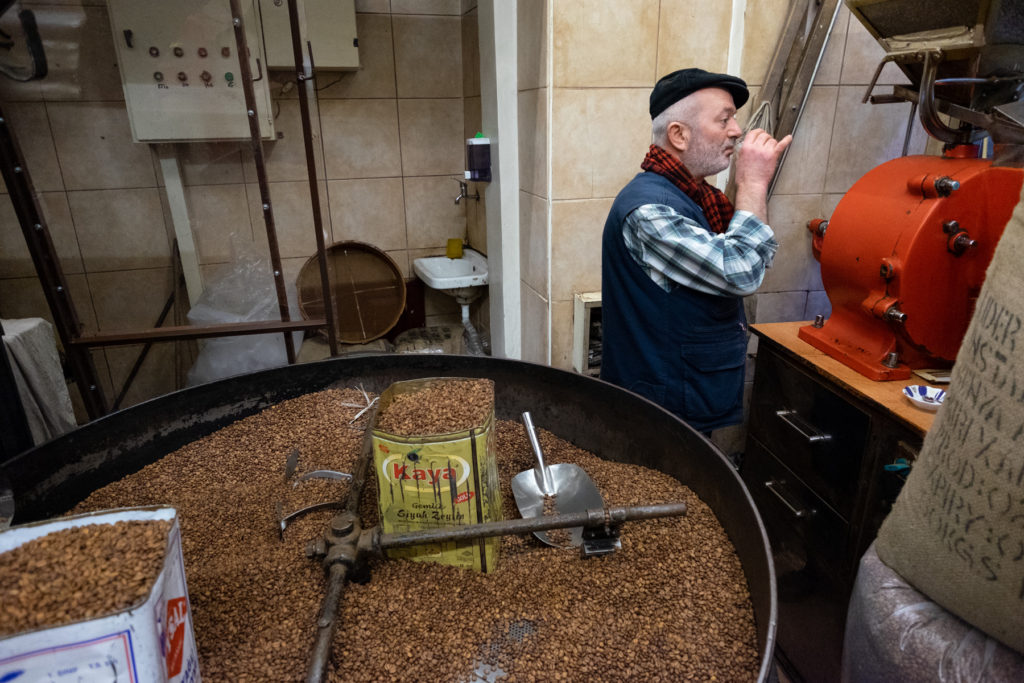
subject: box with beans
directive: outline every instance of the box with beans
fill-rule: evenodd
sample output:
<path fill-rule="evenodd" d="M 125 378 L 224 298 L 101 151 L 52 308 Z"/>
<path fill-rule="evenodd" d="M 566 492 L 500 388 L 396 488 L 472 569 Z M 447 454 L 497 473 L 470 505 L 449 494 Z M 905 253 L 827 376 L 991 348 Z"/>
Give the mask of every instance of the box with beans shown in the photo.
<path fill-rule="evenodd" d="M 0 533 L 0 681 L 87 680 L 185 682 L 199 681 L 199 663 L 187 591 L 179 525 L 175 508 L 155 506 L 90 513 L 17 526 Z"/>
<path fill-rule="evenodd" d="M 502 506 L 494 439 L 494 388 L 492 380 L 457 378 L 426 378 L 395 383 L 382 393 L 372 432 L 372 442 L 377 483 L 380 522 L 383 533 L 400 533 L 502 520 Z M 432 544 L 389 550 L 389 557 L 434 562 L 485 572 L 495 571 L 498 560 L 500 537 Z"/>

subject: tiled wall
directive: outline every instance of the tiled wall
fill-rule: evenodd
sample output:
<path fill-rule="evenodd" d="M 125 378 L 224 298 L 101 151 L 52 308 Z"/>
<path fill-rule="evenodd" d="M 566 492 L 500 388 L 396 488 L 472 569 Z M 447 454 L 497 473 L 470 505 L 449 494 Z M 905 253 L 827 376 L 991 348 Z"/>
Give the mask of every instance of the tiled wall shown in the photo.
<path fill-rule="evenodd" d="M 519 0 L 519 89 L 524 359 L 571 368 L 573 294 L 600 290 L 600 235 L 614 196 L 638 170 L 650 139 L 649 92 L 658 77 L 678 68 L 697 66 L 713 71 L 727 70 L 731 11 L 730 3 L 696 3 L 685 0 L 556 0 Z M 883 52 L 843 5 L 837 20 L 791 149 L 770 204 L 770 220 L 782 246 L 760 292 L 748 301 L 752 322 L 803 320 L 829 309 L 804 223 L 811 218 L 828 215 L 851 185 L 871 167 L 900 155 L 910 104 L 871 106 L 860 101 Z M 750 85 L 755 103 L 784 22 L 788 0 L 747 1 L 740 74 Z M 891 64 L 883 72 L 878 88 L 906 81 Z M 916 124 L 910 153 L 924 152 L 925 136 Z M 743 124 L 749 107 L 739 115 Z"/>
<path fill-rule="evenodd" d="M 361 69 L 354 72 L 320 72 L 317 79 L 319 114 L 313 129 L 327 242 L 358 239 L 386 251 L 409 278 L 414 257 L 443 253 L 447 238 L 461 237 L 486 252 L 484 214 L 475 202 L 454 203 L 464 164 L 464 139 L 479 128 L 480 100 L 475 2 L 460 0 L 356 0 Z M 155 150 L 131 138 L 104 0 L 55 0 L 22 3 L 35 11 L 50 62 L 50 74 L 45 80 L 21 85 L 0 77 L 0 98 L 22 146 L 79 314 L 87 332 L 152 327 L 171 290 L 173 230 Z M 232 240 L 267 248 L 255 168 L 246 143 L 198 143 L 174 146 L 182 167 L 189 213 L 204 279 L 212 277 L 220 265 L 232 259 Z M 315 248 L 297 91 L 283 71 L 271 77 L 277 127 L 283 138 L 264 145 L 285 276 L 293 279 Z M 9 200 L 0 197 L 0 316 L 11 317 L 50 316 Z M 193 358 L 190 345 L 156 344 L 125 405 L 175 389 Z M 137 346 L 97 350 L 94 354 L 108 400 L 122 384 L 138 351 Z M 458 308 L 450 297 L 427 290 L 427 322 L 458 320 Z M 180 309 L 168 324 L 183 321 Z"/>

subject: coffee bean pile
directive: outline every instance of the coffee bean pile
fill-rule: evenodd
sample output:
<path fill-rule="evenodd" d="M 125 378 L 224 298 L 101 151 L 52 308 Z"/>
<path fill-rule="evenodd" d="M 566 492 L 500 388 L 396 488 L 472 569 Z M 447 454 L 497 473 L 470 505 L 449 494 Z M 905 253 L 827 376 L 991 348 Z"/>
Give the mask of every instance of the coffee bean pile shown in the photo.
<path fill-rule="evenodd" d="M 567 545 L 572 541 L 570 531 L 566 528 L 547 529 L 546 536 L 550 543 L 561 546 Z M 557 494 L 552 495 L 544 495 L 543 500 L 543 516 L 558 515 L 557 504 Z"/>
<path fill-rule="evenodd" d="M 609 506 L 684 501 L 689 506 L 686 517 L 632 523 L 623 527 L 622 551 L 603 558 L 580 560 L 578 550 L 547 547 L 531 536 L 504 538 L 497 572 L 485 575 L 448 566 L 402 560 L 372 560 L 372 581 L 346 587 L 329 674 L 331 681 L 468 680 L 475 670 L 503 670 L 507 680 L 755 680 L 758 672 L 758 649 L 746 582 L 730 542 L 709 509 L 689 489 L 667 475 L 641 467 L 604 461 L 539 429 L 539 438 L 549 461 L 578 463 L 591 475 Z M 359 390 L 329 390 L 285 402 L 222 429 L 91 495 L 76 511 L 159 503 L 178 507 L 202 677 L 212 681 L 303 681 L 325 586 L 322 566 L 303 557 L 305 541 L 321 536 L 332 512 L 315 512 L 294 522 L 279 541 L 274 504 L 296 494 L 283 475 L 287 455 L 297 446 L 301 454 L 297 475 L 316 469 L 351 470 L 361 450 L 363 432 L 348 423 L 366 402 Z M 505 518 L 518 517 L 509 483 L 513 475 L 534 465 L 532 451 L 520 423 L 499 421 L 495 430 Z M 364 524 L 376 523 L 372 479 L 363 492 Z M 337 484 L 335 496 L 345 497 L 348 484 Z"/>
<path fill-rule="evenodd" d="M 113 524 L 95 524 L 56 531 L 29 541 L 0 555 L 0 636 L 51 627 L 113 614 L 144 601 L 162 569 L 171 521 L 121 521 Z"/>
<path fill-rule="evenodd" d="M 482 425 L 493 408 L 494 398 L 494 386 L 492 380 L 479 379 L 475 380 L 439 380 L 436 384 L 418 391 L 396 395 L 390 404 L 378 413 L 375 427 L 391 434 L 402 436 L 433 435 L 463 431 Z"/>

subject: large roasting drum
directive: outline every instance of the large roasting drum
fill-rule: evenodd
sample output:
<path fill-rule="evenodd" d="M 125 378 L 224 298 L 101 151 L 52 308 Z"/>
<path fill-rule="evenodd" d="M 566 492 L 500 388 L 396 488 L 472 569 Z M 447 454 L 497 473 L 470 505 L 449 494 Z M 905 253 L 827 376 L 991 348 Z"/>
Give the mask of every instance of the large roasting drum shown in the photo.
<path fill-rule="evenodd" d="M 336 386 L 358 386 L 378 393 L 395 381 L 432 376 L 486 377 L 495 381 L 496 416 L 516 421 L 522 412 L 530 409 L 537 423 L 546 425 L 561 438 L 608 460 L 637 464 L 666 472 L 692 488 L 711 508 L 732 540 L 749 584 L 761 655 L 760 681 L 767 681 L 772 670 L 777 614 L 774 568 L 764 527 L 751 498 L 736 471 L 710 442 L 659 406 L 601 380 L 530 363 L 484 357 L 409 354 L 347 358 L 291 366 L 222 380 L 176 392 L 110 415 L 0 464 L 0 481 L 5 475 L 15 490 L 16 524 L 63 514 L 91 492 L 233 422 L 285 400 Z"/>

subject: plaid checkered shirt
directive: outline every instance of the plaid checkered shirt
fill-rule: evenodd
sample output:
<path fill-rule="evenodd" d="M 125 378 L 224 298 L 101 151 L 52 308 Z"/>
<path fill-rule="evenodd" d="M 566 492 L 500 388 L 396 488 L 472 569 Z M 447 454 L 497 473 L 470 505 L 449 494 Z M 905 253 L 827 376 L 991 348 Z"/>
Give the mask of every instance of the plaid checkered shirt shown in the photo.
<path fill-rule="evenodd" d="M 627 249 L 634 260 L 657 285 L 667 292 L 678 285 L 716 296 L 745 296 L 754 292 L 762 283 L 766 268 L 771 266 L 778 244 L 770 227 L 751 212 L 736 211 L 724 233 L 716 234 L 705 229 L 697 222 L 662 204 L 648 204 L 639 207 L 629 214 L 623 224 L 623 235 Z"/>

